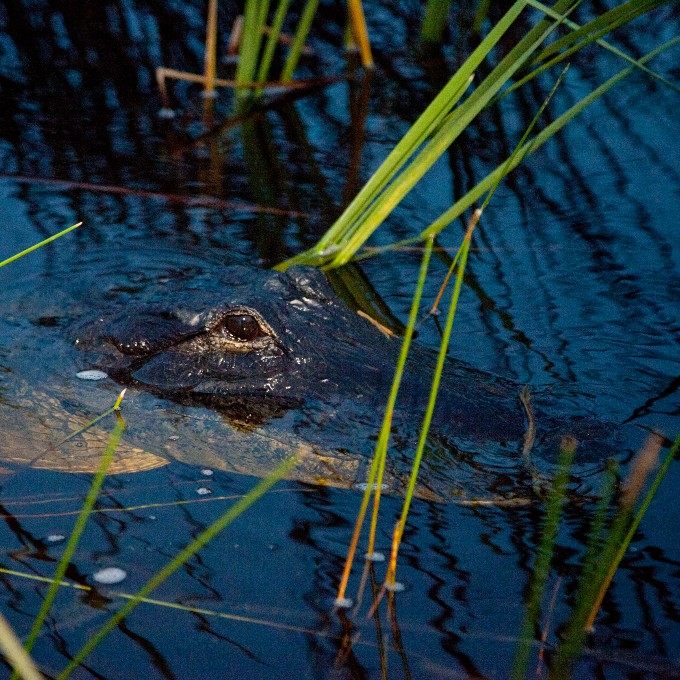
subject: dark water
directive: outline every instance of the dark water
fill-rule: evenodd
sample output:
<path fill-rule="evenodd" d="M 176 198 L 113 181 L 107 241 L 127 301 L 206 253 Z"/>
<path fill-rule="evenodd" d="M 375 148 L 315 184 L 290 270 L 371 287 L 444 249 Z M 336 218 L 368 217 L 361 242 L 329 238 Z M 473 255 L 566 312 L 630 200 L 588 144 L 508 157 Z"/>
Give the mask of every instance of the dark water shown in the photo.
<path fill-rule="evenodd" d="M 0 159 L 3 235 L 0 259 L 82 219 L 87 226 L 0 272 L 3 313 L 0 366 L 7 377 L 29 372 L 53 346 L 50 335 L 68 324 L 69 299 L 82 305 L 102 297 L 101 282 L 114 280 L 130 299 L 169 267 L 188 271 L 238 263 L 268 266 L 313 244 L 473 46 L 466 11 L 458 9 L 443 59 L 415 57 L 415 3 L 369 4 L 366 12 L 374 36 L 378 68 L 370 82 L 343 80 L 296 101 L 280 103 L 244 124 L 206 130 L 197 88 L 182 83 L 169 87 L 177 119 L 161 121 L 153 70 L 158 64 L 200 72 L 203 34 L 201 3 L 78 3 L 9 2 L 0 8 Z M 360 497 L 354 492 L 282 482 L 153 594 L 158 600 L 195 608 L 199 613 L 145 603 L 96 649 L 76 677 L 122 678 L 261 677 L 507 677 L 514 657 L 544 509 L 540 504 L 509 509 L 414 502 L 402 547 L 399 579 L 407 585 L 390 617 L 383 604 L 379 621 L 366 618 L 372 585 L 381 583 L 385 565 L 375 565 L 358 612 L 339 617 L 331 608 Z M 571 394 L 563 408 L 632 429 L 631 449 L 642 443 L 647 427 L 674 437 L 678 429 L 678 333 L 680 161 L 678 95 L 641 73 L 628 78 L 540 150 L 498 190 L 478 229 L 454 332 L 452 354 L 478 367 L 539 388 L 557 386 Z M 254 483 L 253 479 L 176 463 L 155 471 L 111 477 L 66 576 L 73 582 L 92 585 L 91 574 L 103 566 L 121 566 L 130 573 L 118 590 L 133 592 Z M 676 496 L 680 481 L 675 464 L 634 538 L 574 673 L 578 677 L 675 677 L 680 675 L 680 547 Z M 47 542 L 49 534 L 69 534 L 90 479 L 21 468 L 2 476 L 1 566 L 23 575 L 2 574 L 2 610 L 21 636 L 26 636 L 47 588 L 26 576 L 51 576 L 64 545 Z M 553 82 L 546 78 L 481 117 L 417 187 L 373 241 L 379 245 L 416 234 L 510 152 Z M 122 601 L 100 587 L 98 592 L 62 589 L 33 654 L 47 676 L 54 676 Z M 572 606 L 592 509 L 587 505 L 567 508 L 547 589 L 558 594 L 547 632 L 549 653 Z M 364 275 L 398 318 L 405 319 L 421 253 L 405 250 L 362 261 Z M 595 47 L 576 58 L 547 115 L 553 118 L 623 66 Z M 312 41 L 317 53 L 300 69 L 301 76 L 343 74 L 341 11 L 324 5 Z M 616 46 L 638 56 L 678 34 L 680 19 L 673 5 L 616 34 Z M 400 500 L 385 499 L 377 547 L 387 551 Z M 677 46 L 650 63 L 667 79 L 678 81 Z M 442 235 L 441 245 L 453 252 L 464 230 L 458 222 Z M 447 262 L 436 258 L 426 296 L 432 299 Z M 229 118 L 234 103 L 223 93 L 216 103 L 215 122 Z M 221 40 L 225 41 L 235 10 L 220 6 Z M 35 326 L 35 290 L 46 290 L 42 325 Z M 419 341 L 435 346 L 435 325 L 423 325 Z M 359 585 L 359 568 L 349 585 L 353 597 Z"/>

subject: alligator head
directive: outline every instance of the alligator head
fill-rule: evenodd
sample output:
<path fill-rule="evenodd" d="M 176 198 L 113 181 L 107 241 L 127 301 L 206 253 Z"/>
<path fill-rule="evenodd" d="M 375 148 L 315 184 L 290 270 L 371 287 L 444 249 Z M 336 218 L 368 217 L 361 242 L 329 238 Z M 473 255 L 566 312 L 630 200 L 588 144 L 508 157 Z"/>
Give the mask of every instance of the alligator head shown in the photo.
<path fill-rule="evenodd" d="M 103 316 L 79 330 L 75 343 L 90 354 L 89 367 L 99 368 L 119 382 L 180 401 L 233 409 L 245 405 L 256 422 L 309 398 L 318 398 L 327 403 L 342 391 L 342 398 L 363 399 L 388 377 L 398 343 L 389 340 L 339 300 L 320 271 L 305 267 L 294 267 L 285 274 L 242 267 L 227 267 L 218 278 L 203 276 L 157 286 L 142 304 L 135 302 Z"/>

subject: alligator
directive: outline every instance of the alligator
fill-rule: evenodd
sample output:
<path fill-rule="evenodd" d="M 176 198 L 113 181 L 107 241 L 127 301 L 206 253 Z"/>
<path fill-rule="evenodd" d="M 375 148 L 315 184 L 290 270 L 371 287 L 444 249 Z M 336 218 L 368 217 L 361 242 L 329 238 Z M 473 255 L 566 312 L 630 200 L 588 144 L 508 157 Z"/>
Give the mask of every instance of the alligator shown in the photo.
<path fill-rule="evenodd" d="M 154 468 L 171 460 L 262 476 L 293 452 L 300 458 L 291 478 L 318 484 L 353 486 L 365 481 L 402 340 L 387 335 L 342 303 L 320 270 L 298 266 L 284 273 L 234 266 L 215 272 L 176 277 L 146 286 L 141 301 L 122 294 L 94 318 L 79 322 L 65 331 L 72 339 L 66 359 L 55 363 L 49 378 L 4 377 L 1 382 L 0 429 L 11 432 L 0 458 L 39 467 L 75 472 L 93 472 L 108 438 L 106 428 L 98 427 L 70 436 L 109 405 L 121 385 L 128 387 L 122 411 L 128 426 L 110 472 L 117 473 Z M 536 394 L 531 419 L 520 399 L 520 385 L 475 369 L 457 360 L 447 359 L 418 489 L 419 496 L 439 500 L 466 498 L 483 494 L 513 496 L 527 491 L 526 435 L 529 424 L 536 426 L 533 460 L 553 461 L 564 435 L 575 436 L 591 461 L 597 461 L 612 448 L 611 428 L 590 419 L 556 417 L 554 398 Z M 405 487 L 437 355 L 414 342 L 405 371 L 392 425 L 386 488 L 398 494 Z M 75 377 L 95 368 L 107 378 L 93 383 Z M 60 389 L 54 391 L 55 373 L 59 373 Z"/>

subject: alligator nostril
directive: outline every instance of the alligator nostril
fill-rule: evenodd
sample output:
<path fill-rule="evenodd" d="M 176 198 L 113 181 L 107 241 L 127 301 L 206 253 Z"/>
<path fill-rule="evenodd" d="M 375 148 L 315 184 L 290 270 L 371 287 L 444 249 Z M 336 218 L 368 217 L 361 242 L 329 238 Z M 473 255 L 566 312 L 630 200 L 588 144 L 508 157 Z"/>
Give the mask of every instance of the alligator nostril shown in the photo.
<path fill-rule="evenodd" d="M 131 356 L 142 356 L 151 353 L 153 350 L 150 343 L 145 339 L 141 339 L 130 341 L 122 342 L 117 338 L 108 336 L 103 339 L 117 348 L 123 354 Z"/>

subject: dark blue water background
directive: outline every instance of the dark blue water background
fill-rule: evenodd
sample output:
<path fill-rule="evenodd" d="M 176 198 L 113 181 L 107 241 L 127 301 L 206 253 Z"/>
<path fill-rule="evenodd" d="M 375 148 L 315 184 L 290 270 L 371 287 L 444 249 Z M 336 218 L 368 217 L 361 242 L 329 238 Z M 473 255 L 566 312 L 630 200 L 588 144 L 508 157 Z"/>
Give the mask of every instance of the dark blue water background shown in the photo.
<path fill-rule="evenodd" d="M 465 9 L 457 9 L 443 57 L 416 55 L 416 3 L 367 3 L 378 68 L 370 81 L 344 79 L 296 101 L 278 104 L 249 122 L 205 133 L 198 89 L 185 83 L 169 85 L 176 120 L 161 121 L 153 68 L 159 65 L 199 72 L 202 68 L 203 6 L 194 2 L 9 3 L 0 6 L 0 185 L 3 258 L 79 220 L 87 226 L 0 272 L 3 315 L 17 319 L 36 288 L 54 291 L 42 300 L 50 317 L 64 294 L 86 298 L 100 275 L 141 286 L 171 262 L 185 267 L 230 264 L 272 265 L 315 242 L 474 45 Z M 414 503 L 401 549 L 399 578 L 408 588 L 397 597 L 394 618 L 366 619 L 371 580 L 358 613 L 340 616 L 331 609 L 360 497 L 356 492 L 283 482 L 154 593 L 158 600 L 199 608 L 199 613 L 143 604 L 95 651 L 75 677 L 124 678 L 260 677 L 349 678 L 390 677 L 507 677 L 514 656 L 543 513 L 541 504 L 511 509 Z M 450 353 L 478 367 L 537 387 L 560 384 L 574 397 L 563 408 L 638 427 L 638 445 L 647 427 L 677 435 L 680 162 L 678 94 L 642 74 L 634 74 L 592 106 L 503 183 L 484 215 L 471 253 Z M 197 468 L 176 463 L 160 470 L 111 478 L 66 575 L 71 582 L 92 584 L 91 574 L 102 566 L 123 566 L 130 574 L 119 589 L 132 593 L 229 505 L 254 480 L 217 471 L 210 480 Z M 680 675 L 680 553 L 677 468 L 673 465 L 614 581 L 576 675 L 582 677 L 675 677 Z M 389 219 L 372 246 L 415 235 L 509 154 L 556 78 L 552 74 L 480 116 Z M 64 545 L 49 545 L 46 536 L 69 533 L 88 484 L 86 478 L 21 468 L 1 478 L 0 566 L 30 575 L 51 576 Z M 53 676 L 122 602 L 102 592 L 62 590 L 34 651 L 46 675 Z M 573 602 L 591 512 L 576 508 L 566 513 L 548 586 L 559 589 L 547 639 L 552 646 Z M 406 249 L 362 261 L 363 272 L 397 317 L 405 320 L 421 253 Z M 625 65 L 595 46 L 577 57 L 545 116 L 549 121 Z M 337 5 L 323 4 L 311 42 L 316 51 L 299 72 L 303 76 L 344 74 L 342 13 Z M 614 44 L 637 57 L 679 33 L 680 17 L 672 5 L 616 34 Z M 2 610 L 22 637 L 27 634 L 47 587 L 24 577 L 2 574 Z M 0 368 L 10 374 L 38 361 L 33 338 L 26 345 L 0 338 Z M 386 551 L 401 500 L 386 498 L 377 540 Z M 678 83 L 677 47 L 651 62 L 652 69 Z M 442 235 L 440 245 L 454 253 L 465 226 L 457 221 Z M 436 257 L 425 297 L 432 300 L 447 263 Z M 222 47 L 235 13 L 231 3 L 219 7 Z M 214 120 L 227 119 L 234 106 L 229 94 L 220 92 Z M 419 340 L 435 347 L 438 337 L 435 325 L 424 325 Z M 243 210 L 224 201 L 264 206 L 280 212 Z M 73 182 L 133 190 L 94 190 Z M 385 565 L 377 564 L 373 579 L 380 584 Z M 213 197 L 218 203 L 190 201 L 190 197 Z M 208 498 L 196 495 L 202 485 L 213 491 Z M 355 596 L 359 568 L 349 590 Z"/>

